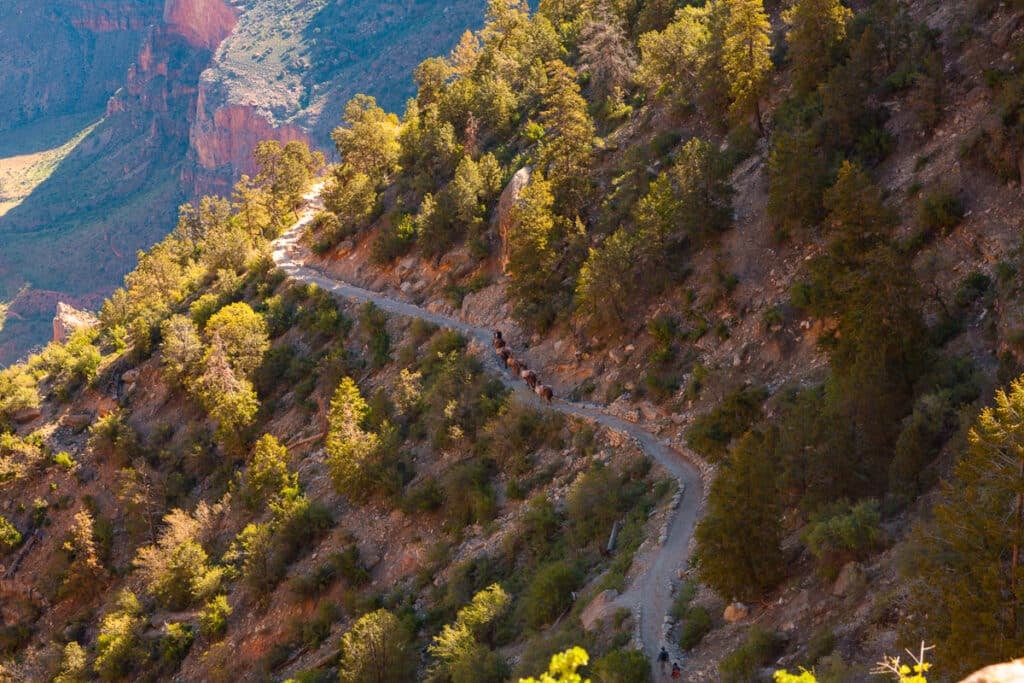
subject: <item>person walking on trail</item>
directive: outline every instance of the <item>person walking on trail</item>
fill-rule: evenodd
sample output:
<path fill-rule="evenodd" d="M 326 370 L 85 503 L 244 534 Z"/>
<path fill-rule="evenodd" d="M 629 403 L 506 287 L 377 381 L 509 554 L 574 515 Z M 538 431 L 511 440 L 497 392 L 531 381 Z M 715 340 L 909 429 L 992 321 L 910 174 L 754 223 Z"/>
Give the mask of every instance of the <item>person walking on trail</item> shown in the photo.
<path fill-rule="evenodd" d="M 664 646 L 662 646 L 659 653 L 657 658 L 659 663 L 660 669 L 664 675 L 665 671 L 669 657 L 668 653 Z"/>
<path fill-rule="evenodd" d="M 671 675 L 672 679 L 680 679 L 681 675 L 681 670 L 678 663 L 673 663 Z"/>

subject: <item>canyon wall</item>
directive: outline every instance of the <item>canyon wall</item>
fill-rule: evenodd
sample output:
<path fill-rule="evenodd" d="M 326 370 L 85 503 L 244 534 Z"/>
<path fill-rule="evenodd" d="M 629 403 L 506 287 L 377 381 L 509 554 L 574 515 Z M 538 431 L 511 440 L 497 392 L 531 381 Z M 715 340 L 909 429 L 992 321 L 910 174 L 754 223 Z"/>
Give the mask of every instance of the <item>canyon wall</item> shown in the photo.
<path fill-rule="evenodd" d="M 59 147 L 76 131 L 90 131 L 28 195 L 0 213 L 0 302 L 19 298 L 0 336 L 0 367 L 44 340 L 57 300 L 95 306 L 135 265 L 136 253 L 162 238 L 175 224 L 178 206 L 205 193 L 229 194 L 240 174 L 255 174 L 251 150 L 261 139 L 302 140 L 330 151 L 329 131 L 339 122 L 342 105 L 357 92 L 373 93 L 388 109 L 399 109 L 412 93 L 411 69 L 422 59 L 446 51 L 463 31 L 483 19 L 484 0 L 451 0 L 440 13 L 432 3 L 365 0 L 59 0 L 0 3 L 0 132 L 14 131 L 0 142 L 0 164 L 17 164 L 19 158 Z"/>

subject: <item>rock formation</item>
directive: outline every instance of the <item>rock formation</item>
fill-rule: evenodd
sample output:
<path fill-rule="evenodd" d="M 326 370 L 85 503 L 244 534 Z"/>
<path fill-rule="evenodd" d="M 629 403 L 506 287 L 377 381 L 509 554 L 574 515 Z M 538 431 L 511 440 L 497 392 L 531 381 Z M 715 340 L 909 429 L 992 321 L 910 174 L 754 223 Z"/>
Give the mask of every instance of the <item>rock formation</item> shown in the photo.
<path fill-rule="evenodd" d="M 91 313 L 79 310 L 63 302 L 58 302 L 57 311 L 53 321 L 53 341 L 60 343 L 66 342 L 70 336 L 79 330 L 93 328 L 99 324 L 99 320 Z"/>
<path fill-rule="evenodd" d="M 990 666 L 975 673 L 960 682 L 962 683 L 1019 683 L 1024 680 L 1024 659 L 1019 659 L 1012 662 Z"/>
<path fill-rule="evenodd" d="M 509 233 L 511 229 L 511 212 L 523 189 L 528 185 L 531 171 L 528 167 L 523 167 L 515 173 L 500 196 L 495 216 L 497 229 L 501 242 L 500 258 L 503 272 L 507 270 L 510 252 L 509 241 Z"/>

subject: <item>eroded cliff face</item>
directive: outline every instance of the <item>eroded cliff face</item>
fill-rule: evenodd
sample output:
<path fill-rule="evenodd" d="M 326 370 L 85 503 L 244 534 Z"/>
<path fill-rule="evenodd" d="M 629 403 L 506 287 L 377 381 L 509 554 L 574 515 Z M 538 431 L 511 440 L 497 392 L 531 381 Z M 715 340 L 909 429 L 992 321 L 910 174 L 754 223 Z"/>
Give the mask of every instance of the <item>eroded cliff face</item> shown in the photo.
<path fill-rule="evenodd" d="M 241 174 L 253 175 L 256 171 L 251 151 L 262 140 L 275 139 L 285 142 L 296 140 L 311 142 L 307 131 L 297 125 L 283 124 L 276 126 L 251 105 L 233 104 L 226 101 L 217 82 L 201 81 L 198 87 L 198 95 L 189 135 L 189 159 L 182 173 L 182 180 L 194 195 L 209 193 L 227 194 Z"/>
<path fill-rule="evenodd" d="M 163 0 L 53 0 L 46 2 L 0 2 L 0 42 L 5 46 L 0 52 L 0 131 L 12 129 L 47 116 L 55 116 L 102 109 L 106 100 L 123 81 L 126 68 L 134 59 L 149 27 L 159 20 L 163 7 Z"/>

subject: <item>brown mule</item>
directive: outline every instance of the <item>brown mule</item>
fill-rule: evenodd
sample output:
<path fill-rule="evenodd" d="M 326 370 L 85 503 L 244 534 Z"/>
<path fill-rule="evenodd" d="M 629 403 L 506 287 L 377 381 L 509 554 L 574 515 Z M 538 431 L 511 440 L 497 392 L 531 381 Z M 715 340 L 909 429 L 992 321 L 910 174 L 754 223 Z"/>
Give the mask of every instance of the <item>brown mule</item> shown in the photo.
<path fill-rule="evenodd" d="M 537 384 L 534 388 L 535 393 L 543 398 L 547 400 L 548 403 L 551 403 L 553 398 L 553 391 L 551 387 L 547 385 L 541 384 Z"/>
<path fill-rule="evenodd" d="M 520 376 L 527 384 L 531 389 L 535 389 L 537 385 L 538 381 L 537 375 L 533 370 L 525 369 L 520 372 Z"/>

